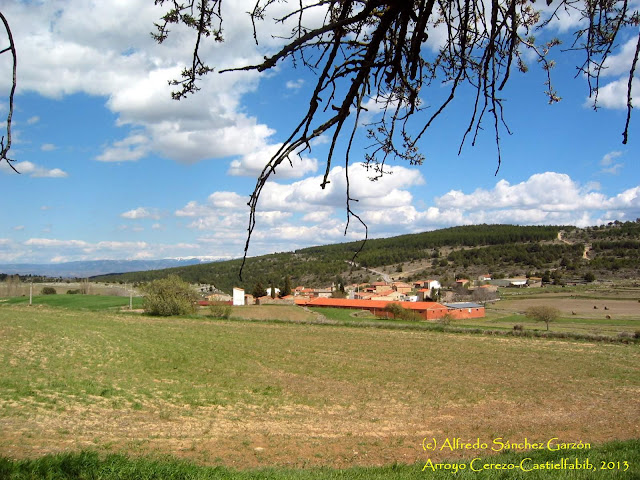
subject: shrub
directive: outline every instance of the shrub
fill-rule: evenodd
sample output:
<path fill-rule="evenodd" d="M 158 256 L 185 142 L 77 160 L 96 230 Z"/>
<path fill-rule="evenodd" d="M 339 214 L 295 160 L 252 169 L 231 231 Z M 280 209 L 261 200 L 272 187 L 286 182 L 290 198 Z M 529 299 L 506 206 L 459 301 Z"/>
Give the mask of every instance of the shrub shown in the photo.
<path fill-rule="evenodd" d="M 81 289 L 71 289 L 66 292 L 68 294 L 81 294 L 83 293 Z"/>
<path fill-rule="evenodd" d="M 43 295 L 53 295 L 57 294 L 57 292 L 55 288 L 53 287 L 47 286 L 42 288 L 41 293 Z"/>
<path fill-rule="evenodd" d="M 516 331 L 523 331 L 523 325 L 519 324 L 516 324 L 513 326 L 513 330 Z"/>
<path fill-rule="evenodd" d="M 209 307 L 211 315 L 218 318 L 228 319 L 232 312 L 232 307 L 226 303 L 220 302 L 212 302 Z"/>
<path fill-rule="evenodd" d="M 408 321 L 420 321 L 424 318 L 418 313 L 411 310 L 407 309 L 396 303 L 390 303 L 386 305 L 385 310 L 386 311 L 392 314 L 393 318 Z"/>
<path fill-rule="evenodd" d="M 196 309 L 197 294 L 187 283 L 175 275 L 171 275 L 166 278 L 155 280 L 143 286 L 142 290 L 145 294 L 143 302 L 143 307 L 146 313 L 153 315 L 162 316 L 183 315 L 195 313 Z"/>

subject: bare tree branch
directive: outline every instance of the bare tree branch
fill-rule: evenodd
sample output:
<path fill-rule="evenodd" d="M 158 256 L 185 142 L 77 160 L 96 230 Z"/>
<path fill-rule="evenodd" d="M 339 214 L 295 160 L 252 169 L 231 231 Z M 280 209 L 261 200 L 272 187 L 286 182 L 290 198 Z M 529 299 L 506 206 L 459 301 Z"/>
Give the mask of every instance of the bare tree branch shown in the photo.
<path fill-rule="evenodd" d="M 21 173 L 13 166 L 14 159 L 8 158 L 8 153 L 11 147 L 12 139 L 11 129 L 14 106 L 14 97 L 17 84 L 17 55 L 11 30 L 8 22 L 5 16 L 0 11 L 0 18 L 5 28 L 9 42 L 9 46 L 0 51 L 0 55 L 5 53 L 10 52 L 12 57 L 12 84 L 9 96 L 9 109 L 6 122 L 6 137 L 3 135 L 0 139 L 0 163 L 3 159 L 12 168 L 15 173 Z"/>
<path fill-rule="evenodd" d="M 621 33 L 640 26 L 640 12 L 630 10 L 628 0 L 561 0 L 552 10 L 540 10 L 532 0 L 309 0 L 298 0 L 286 14 L 272 20 L 277 23 L 294 22 L 290 35 L 283 37 L 284 46 L 258 64 L 225 69 L 219 71 L 265 71 L 288 59 L 316 71 L 317 78 L 306 112 L 277 152 L 266 162 L 249 200 L 250 216 L 243 261 L 244 266 L 256 220 L 256 210 L 262 190 L 280 164 L 310 148 L 310 142 L 321 135 L 332 134 L 321 187 L 326 187 L 337 146 L 347 119 L 353 115 L 356 120 L 346 145 L 345 163 L 348 176 L 351 147 L 361 112 L 370 100 L 380 107 L 381 115 L 367 126 L 367 136 L 373 141 L 364 156 L 364 165 L 373 171 L 373 180 L 383 176 L 388 159 L 400 159 L 412 165 L 422 164 L 425 158 L 416 144 L 451 103 L 462 86 L 469 86 L 475 94 L 470 106 L 470 116 L 460 144 L 460 151 L 471 133 L 473 146 L 486 121 L 491 122 L 496 145 L 498 170 L 502 162 L 501 137 L 504 132 L 510 135 L 500 94 L 510 79 L 514 64 L 524 74 L 529 68 L 524 60 L 526 50 L 532 52 L 545 75 L 544 92 L 551 104 L 561 100 L 553 86 L 551 72 L 555 64 L 550 54 L 561 41 L 556 38 L 539 43 L 533 35 L 558 18 L 561 11 L 580 16 L 585 22 L 575 34 L 571 50 L 584 50 L 585 60 L 577 72 L 584 74 L 596 108 L 600 77 Z M 213 70 L 200 59 L 201 39 L 214 33 L 219 42 L 222 38 L 222 0 L 183 1 L 172 0 L 173 7 L 163 18 L 154 37 L 161 43 L 168 34 L 167 25 L 183 23 L 197 32 L 191 67 L 183 70 L 183 80 L 172 83 L 183 88 L 173 95 L 181 97 L 197 90 L 195 80 Z M 255 41 L 259 41 L 260 22 L 266 21 L 269 9 L 279 0 L 256 0 L 253 10 L 249 12 Z M 430 107 L 421 94 L 436 83 L 448 84 L 448 94 L 434 111 L 426 112 Z M 640 37 L 631 68 L 627 92 L 627 120 L 623 137 L 626 143 L 631 113 L 631 89 L 640 47 Z M 325 15 L 321 25 L 305 26 L 306 13 L 322 8 Z M 361 220 L 352 209 L 347 177 L 347 229 L 351 217 Z M 425 45 L 431 32 L 445 35 L 441 45 Z M 199 23 L 193 9 L 200 13 Z M 546 0 L 547 8 L 554 2 Z M 165 0 L 154 0 L 162 5 Z"/>

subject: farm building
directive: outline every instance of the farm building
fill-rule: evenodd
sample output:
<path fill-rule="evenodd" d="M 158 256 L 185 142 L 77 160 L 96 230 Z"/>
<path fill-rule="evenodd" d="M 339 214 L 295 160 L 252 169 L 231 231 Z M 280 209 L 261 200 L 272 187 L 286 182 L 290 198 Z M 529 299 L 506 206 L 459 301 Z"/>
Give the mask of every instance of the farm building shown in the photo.
<path fill-rule="evenodd" d="M 342 299 L 331 298 L 316 298 L 312 299 L 296 299 L 296 304 L 305 306 L 343 308 L 358 310 L 367 310 L 375 315 L 385 317 L 391 317 L 391 314 L 385 310 L 389 303 L 394 303 L 399 305 L 406 309 L 414 311 L 421 315 L 426 320 L 435 320 L 440 319 L 449 314 L 454 318 L 473 318 L 484 317 L 484 307 L 478 305 L 477 307 L 464 309 L 455 307 L 451 308 L 436 302 L 395 302 L 372 300 Z"/>
<path fill-rule="evenodd" d="M 482 305 L 470 302 L 457 302 L 453 303 L 449 303 L 443 304 L 449 309 L 449 313 L 454 319 L 469 318 L 483 318 L 485 315 L 485 309 Z"/>

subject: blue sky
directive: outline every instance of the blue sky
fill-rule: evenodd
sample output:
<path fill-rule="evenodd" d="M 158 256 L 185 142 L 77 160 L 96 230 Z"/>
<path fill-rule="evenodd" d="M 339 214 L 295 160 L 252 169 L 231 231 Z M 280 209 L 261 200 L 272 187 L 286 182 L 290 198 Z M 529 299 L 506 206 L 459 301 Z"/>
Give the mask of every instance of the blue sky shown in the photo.
<path fill-rule="evenodd" d="M 148 35 L 163 11 L 149 0 L 51 0 L 47 2 L 8 0 L 0 7 L 11 24 L 20 57 L 12 155 L 22 175 L 0 168 L 3 204 L 0 210 L 0 263 L 39 263 L 99 259 L 150 259 L 179 257 L 234 258 L 242 254 L 248 222 L 247 202 L 262 165 L 298 120 L 308 101 L 313 76 L 286 63 L 266 74 L 248 73 L 210 74 L 197 95 L 181 102 L 171 101 L 168 83 L 189 60 L 190 38 L 179 30 L 161 47 Z M 505 117 L 514 135 L 502 137 L 502 166 L 496 176 L 496 146 L 490 128 L 458 156 L 458 148 L 470 114 L 469 93 L 462 92 L 419 144 L 427 160 L 419 167 L 396 162 L 390 168 L 393 173 L 372 184 L 357 165 L 352 166 L 352 194 L 359 200 L 354 209 L 368 223 L 370 236 L 388 236 L 466 224 L 487 223 L 596 225 L 615 220 L 634 220 L 640 216 L 640 118 L 632 117 L 629 144 L 620 143 L 625 117 L 623 91 L 637 32 L 624 32 L 602 83 L 598 112 L 589 107 L 586 81 L 574 77 L 580 56 L 556 56 L 555 87 L 563 101 L 549 106 L 544 95 L 544 76 L 534 64 L 528 74 L 515 74 L 505 93 Z M 364 230 L 354 223 L 345 238 L 345 221 L 343 156 L 335 156 L 330 186 L 323 192 L 319 186 L 329 145 L 321 140 L 291 167 L 282 168 L 264 190 L 250 256 L 361 238 Z M 265 29 L 259 48 L 254 45 L 246 9 L 237 1 L 225 15 L 225 44 L 207 46 L 203 52 L 211 64 L 222 67 L 254 63 L 278 46 L 273 25 Z M 0 57 L 0 115 L 6 115 L 9 71 L 8 55 Z M 562 35 L 575 29 L 577 20 L 563 17 L 545 34 Z M 444 85 L 423 91 L 423 100 L 431 105 L 447 91 Z M 352 155 L 355 162 L 367 143 L 360 127 Z"/>

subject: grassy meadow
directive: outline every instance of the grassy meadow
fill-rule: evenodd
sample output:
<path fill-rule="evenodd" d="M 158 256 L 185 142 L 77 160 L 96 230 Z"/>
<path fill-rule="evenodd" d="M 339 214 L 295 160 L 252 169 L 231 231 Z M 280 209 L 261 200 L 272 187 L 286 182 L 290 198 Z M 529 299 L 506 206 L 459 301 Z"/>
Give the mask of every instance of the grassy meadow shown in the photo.
<path fill-rule="evenodd" d="M 335 325 L 214 319 L 203 315 L 184 318 L 157 318 L 121 312 L 118 305 L 87 306 L 90 296 L 61 295 L 47 297 L 45 303 L 64 298 L 66 307 L 0 302 L 0 453 L 0 472 L 11 472 L 12 478 L 42 478 L 25 474 L 43 464 L 81 462 L 78 451 L 96 452 L 101 459 L 86 463 L 88 469 L 109 469 L 109 462 L 117 462 L 124 471 L 149 468 L 146 458 L 164 459 L 166 455 L 202 465 L 219 465 L 236 470 L 269 468 L 262 478 L 294 478 L 293 469 L 305 468 L 303 478 L 358 478 L 385 478 L 394 463 L 399 479 L 420 476 L 424 461 L 468 461 L 491 451 L 425 451 L 421 445 L 425 438 L 491 441 L 499 437 L 513 442 L 550 440 L 591 443 L 609 461 L 630 461 L 638 473 L 637 442 L 610 447 L 605 442 L 640 438 L 640 345 L 488 336 L 412 330 L 357 328 Z M 177 478 L 244 478 L 215 476 L 207 469 Z M 110 476 L 95 473 L 85 478 L 171 478 L 148 476 Z M 365 473 L 352 467 L 388 466 Z M 314 468 L 352 468 L 346 477 L 339 471 Z M 68 457 L 42 457 L 68 451 Z M 110 454 L 126 454 L 133 459 L 124 459 Z M 563 452 L 575 459 L 579 452 Z"/>
<path fill-rule="evenodd" d="M 37 295 L 32 297 L 32 304 L 35 306 L 45 306 L 62 308 L 76 310 L 100 311 L 107 310 L 116 310 L 127 309 L 130 304 L 130 300 L 128 296 L 101 295 L 68 295 Z M 30 299 L 26 296 L 15 297 L 0 299 L 0 305 L 28 305 Z M 142 308 L 143 297 L 132 297 L 133 309 L 137 309 Z"/>

